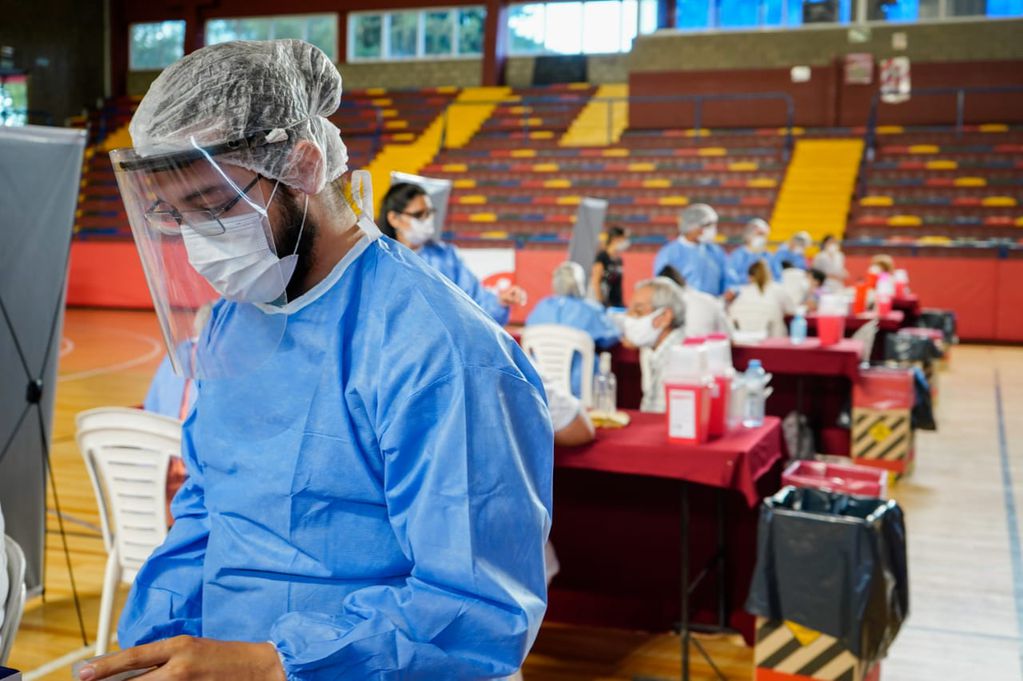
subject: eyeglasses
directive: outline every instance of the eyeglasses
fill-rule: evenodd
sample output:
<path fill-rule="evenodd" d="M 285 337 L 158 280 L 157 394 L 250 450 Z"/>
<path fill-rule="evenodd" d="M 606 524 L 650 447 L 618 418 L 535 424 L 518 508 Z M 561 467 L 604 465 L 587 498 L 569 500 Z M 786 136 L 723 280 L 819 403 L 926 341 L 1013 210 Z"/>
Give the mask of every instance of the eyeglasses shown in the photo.
<path fill-rule="evenodd" d="M 427 219 L 434 216 L 436 213 L 435 209 L 431 208 L 423 208 L 425 209 L 415 212 L 403 212 L 400 214 L 414 218 L 418 220 L 422 220 Z"/>
<path fill-rule="evenodd" d="M 258 175 L 249 184 L 244 187 L 238 195 L 216 208 L 202 209 L 179 210 L 171 204 L 161 199 L 157 199 L 144 213 L 146 221 L 155 229 L 162 233 L 174 236 L 179 235 L 181 224 L 186 224 L 197 232 L 205 236 L 216 236 L 225 232 L 225 228 L 220 221 L 220 217 L 235 207 L 260 180 L 262 176 Z"/>

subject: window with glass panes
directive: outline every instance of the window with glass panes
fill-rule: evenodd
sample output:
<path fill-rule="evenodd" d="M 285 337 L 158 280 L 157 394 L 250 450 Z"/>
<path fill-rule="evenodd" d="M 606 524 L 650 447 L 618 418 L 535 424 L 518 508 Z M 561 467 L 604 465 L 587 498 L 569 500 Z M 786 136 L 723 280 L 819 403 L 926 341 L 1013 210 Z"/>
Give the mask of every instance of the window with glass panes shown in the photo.
<path fill-rule="evenodd" d="M 263 40 L 292 38 L 304 40 L 317 46 L 333 61 L 337 61 L 337 38 L 338 14 L 277 15 L 273 16 L 212 19 L 207 21 L 205 27 L 205 43 L 209 45 L 235 40 Z"/>
<path fill-rule="evenodd" d="M 384 12 L 352 12 L 348 18 L 348 60 L 353 61 L 425 59 L 443 59 L 481 56 L 483 48 L 485 9 L 481 6 L 439 7 L 422 10 L 391 10 Z"/>
<path fill-rule="evenodd" d="M 509 53 L 513 55 L 558 54 L 590 54 L 628 52 L 631 48 L 633 39 L 639 34 L 653 32 L 657 26 L 657 0 L 585 0 L 575 2 L 518 3 L 510 6 L 508 16 L 508 39 Z"/>

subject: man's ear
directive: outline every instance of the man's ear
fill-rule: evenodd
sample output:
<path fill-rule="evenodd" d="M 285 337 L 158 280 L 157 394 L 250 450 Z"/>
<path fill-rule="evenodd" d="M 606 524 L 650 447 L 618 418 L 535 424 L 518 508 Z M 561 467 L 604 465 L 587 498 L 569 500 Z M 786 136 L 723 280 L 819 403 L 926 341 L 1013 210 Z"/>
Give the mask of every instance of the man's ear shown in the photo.
<path fill-rule="evenodd" d="M 299 140 L 295 145 L 289 156 L 288 163 L 289 167 L 294 168 L 293 173 L 288 173 L 295 178 L 295 188 L 309 195 L 315 195 L 320 191 L 324 184 L 325 166 L 322 152 L 315 144 L 307 140 Z"/>
<path fill-rule="evenodd" d="M 673 312 L 669 309 L 665 309 L 653 320 L 654 328 L 663 329 L 669 325 L 673 318 Z"/>

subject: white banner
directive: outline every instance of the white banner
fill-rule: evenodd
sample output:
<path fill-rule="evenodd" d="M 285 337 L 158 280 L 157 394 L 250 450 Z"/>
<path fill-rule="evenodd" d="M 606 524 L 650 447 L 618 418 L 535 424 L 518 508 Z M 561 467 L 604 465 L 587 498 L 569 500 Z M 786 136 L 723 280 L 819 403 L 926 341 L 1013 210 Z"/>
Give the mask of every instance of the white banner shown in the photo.
<path fill-rule="evenodd" d="M 494 290 L 503 290 L 515 283 L 515 251 L 511 248 L 467 248 L 458 250 L 468 268 L 476 275 L 486 288 Z"/>

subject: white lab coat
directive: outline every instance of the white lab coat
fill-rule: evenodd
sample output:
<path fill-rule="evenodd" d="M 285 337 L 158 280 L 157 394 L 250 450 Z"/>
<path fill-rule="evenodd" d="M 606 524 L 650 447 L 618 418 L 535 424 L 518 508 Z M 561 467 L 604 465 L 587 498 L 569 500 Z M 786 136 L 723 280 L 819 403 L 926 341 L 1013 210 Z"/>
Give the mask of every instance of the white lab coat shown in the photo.
<path fill-rule="evenodd" d="M 766 332 L 768 337 L 784 337 L 788 336 L 785 322 L 786 304 L 791 305 L 790 300 L 782 287 L 772 282 L 762 291 L 754 284 L 748 284 L 742 287 L 729 309 L 729 316 L 740 332 L 749 333 Z"/>
<path fill-rule="evenodd" d="M 640 350 L 640 359 L 643 395 L 640 408 L 641 412 L 658 413 L 664 413 L 666 409 L 666 402 L 664 392 L 664 376 L 670 357 L 670 348 L 683 342 L 686 337 L 686 332 L 684 326 L 673 330 L 657 348 L 644 348 Z"/>
<path fill-rule="evenodd" d="M 725 311 L 723 303 L 720 299 L 698 290 L 690 286 L 686 286 L 683 293 L 685 304 L 685 322 L 684 327 L 686 337 L 700 337 L 715 334 L 726 334 L 731 336 L 732 328 Z"/>
<path fill-rule="evenodd" d="M 844 282 L 848 275 L 844 262 L 844 254 L 840 251 L 832 253 L 825 250 L 818 253 L 814 259 L 813 264 L 813 268 L 819 270 L 824 273 L 827 278 L 824 285 L 827 292 L 840 292 L 844 286 Z"/>

